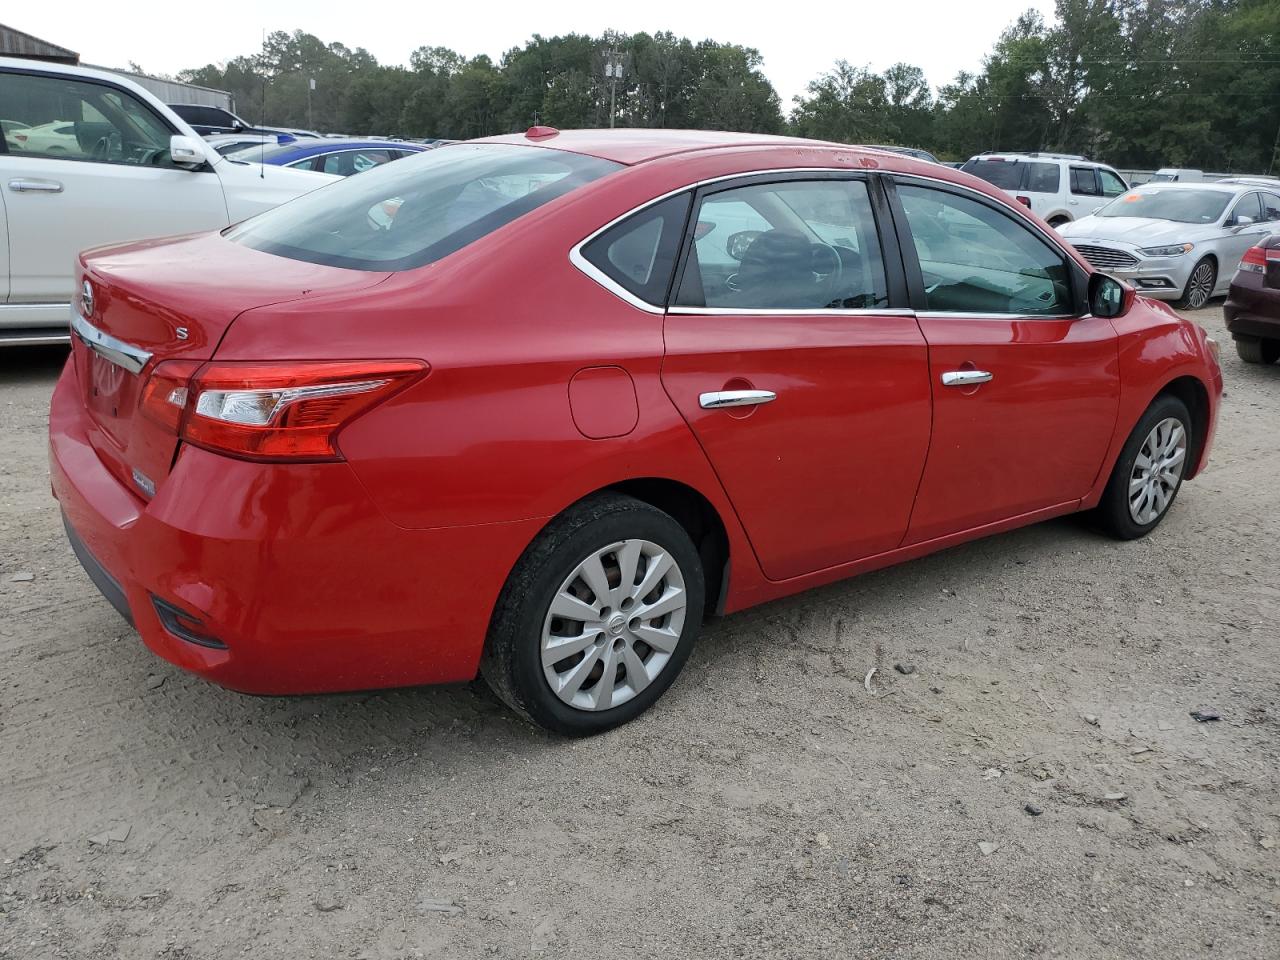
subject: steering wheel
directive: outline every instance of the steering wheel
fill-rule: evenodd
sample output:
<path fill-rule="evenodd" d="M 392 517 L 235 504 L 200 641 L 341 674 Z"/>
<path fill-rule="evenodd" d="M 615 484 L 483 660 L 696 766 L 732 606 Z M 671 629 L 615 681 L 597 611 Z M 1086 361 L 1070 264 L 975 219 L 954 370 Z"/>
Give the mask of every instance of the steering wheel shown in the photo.
<path fill-rule="evenodd" d="M 104 135 L 95 142 L 91 150 L 90 159 L 96 161 L 105 161 L 110 157 L 111 144 L 109 136 Z"/>
<path fill-rule="evenodd" d="M 822 303 L 830 303 L 839 287 L 843 272 L 843 261 L 835 246 L 822 242 L 811 243 L 811 270 L 820 287 Z"/>

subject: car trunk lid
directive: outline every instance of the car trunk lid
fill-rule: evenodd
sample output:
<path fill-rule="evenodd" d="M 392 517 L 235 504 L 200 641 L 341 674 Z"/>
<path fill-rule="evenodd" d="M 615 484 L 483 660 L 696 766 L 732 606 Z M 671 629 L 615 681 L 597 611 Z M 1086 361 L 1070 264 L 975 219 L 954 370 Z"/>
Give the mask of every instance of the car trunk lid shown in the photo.
<path fill-rule="evenodd" d="M 281 258 L 232 243 L 216 233 L 92 250 L 82 254 L 73 327 L 74 357 L 84 404 L 97 429 L 91 435 L 97 453 L 121 481 L 145 497 L 153 496 L 172 465 L 178 442 L 176 433 L 141 412 L 140 403 L 147 378 L 163 363 L 173 360 L 200 362 L 212 358 L 223 336 L 239 314 L 251 308 L 295 300 L 357 291 L 381 283 L 389 274 L 342 269 Z"/>

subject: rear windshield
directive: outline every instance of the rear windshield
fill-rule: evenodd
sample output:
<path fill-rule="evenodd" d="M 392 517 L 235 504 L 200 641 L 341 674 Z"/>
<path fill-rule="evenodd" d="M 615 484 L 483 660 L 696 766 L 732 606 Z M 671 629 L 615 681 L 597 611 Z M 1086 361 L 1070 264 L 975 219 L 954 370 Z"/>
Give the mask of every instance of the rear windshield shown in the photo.
<path fill-rule="evenodd" d="M 270 254 L 318 264 L 381 272 L 413 269 L 441 259 L 544 204 L 621 167 L 611 161 L 549 149 L 501 144 L 455 144 L 386 164 L 318 190 L 228 229 L 225 235 L 233 241 Z"/>
<path fill-rule="evenodd" d="M 1138 217 L 1188 223 L 1212 223 L 1217 221 L 1234 195 L 1224 191 L 1159 188 L 1134 190 L 1117 198 L 1094 214 L 1103 217 Z"/>
<path fill-rule="evenodd" d="M 975 175 L 1001 189 L 1034 192 L 1056 193 L 1059 188 L 1059 166 L 1052 163 L 984 159 L 968 161 L 961 170 Z"/>

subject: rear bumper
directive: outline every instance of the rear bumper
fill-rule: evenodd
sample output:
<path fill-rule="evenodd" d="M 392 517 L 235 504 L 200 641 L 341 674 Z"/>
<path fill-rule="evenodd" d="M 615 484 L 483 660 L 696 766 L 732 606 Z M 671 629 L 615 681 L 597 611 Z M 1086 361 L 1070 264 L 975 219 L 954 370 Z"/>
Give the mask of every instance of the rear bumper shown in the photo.
<path fill-rule="evenodd" d="M 1224 309 L 1225 326 L 1234 337 L 1252 337 L 1280 340 L 1280 289 L 1263 286 L 1263 276 L 1246 274 L 1242 271 L 1232 283 Z"/>
<path fill-rule="evenodd" d="M 69 363 L 55 389 L 50 414 L 50 463 L 53 491 L 61 506 L 72 546 L 95 585 L 134 626 L 149 649 L 177 666 L 232 689 L 261 694 L 294 694 L 461 681 L 475 677 L 492 607 L 510 569 L 543 521 L 420 530 L 398 528 L 378 511 L 346 463 L 284 465 L 244 463 L 185 446 L 153 501 L 144 501 L 120 483 L 97 456 L 90 433 L 97 429 L 81 404 L 73 365 Z"/>

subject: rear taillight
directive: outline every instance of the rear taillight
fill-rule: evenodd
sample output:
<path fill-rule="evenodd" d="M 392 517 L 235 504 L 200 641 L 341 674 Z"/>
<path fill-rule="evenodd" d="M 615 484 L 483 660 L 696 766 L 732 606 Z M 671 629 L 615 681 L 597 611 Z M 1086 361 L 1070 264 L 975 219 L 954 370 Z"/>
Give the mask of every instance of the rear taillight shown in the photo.
<path fill-rule="evenodd" d="M 1241 260 L 1240 269 L 1247 272 L 1265 273 L 1267 258 L 1267 251 L 1261 244 L 1248 249 Z"/>
<path fill-rule="evenodd" d="M 1031 199 L 1029 197 L 1021 195 L 1017 195 L 1015 198 L 1017 202 L 1022 204 L 1029 209 L 1032 207 Z"/>
<path fill-rule="evenodd" d="M 177 433 L 183 441 L 227 455 L 256 460 L 341 460 L 335 435 L 347 423 L 424 374 L 428 368 L 420 361 L 307 361 L 276 363 L 213 362 L 203 365 L 182 361 L 169 361 L 158 365 L 142 391 L 142 410 L 147 416 Z"/>

